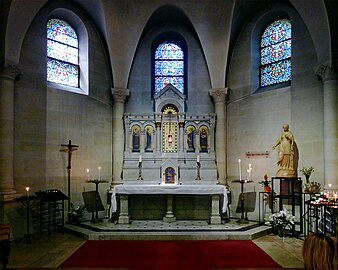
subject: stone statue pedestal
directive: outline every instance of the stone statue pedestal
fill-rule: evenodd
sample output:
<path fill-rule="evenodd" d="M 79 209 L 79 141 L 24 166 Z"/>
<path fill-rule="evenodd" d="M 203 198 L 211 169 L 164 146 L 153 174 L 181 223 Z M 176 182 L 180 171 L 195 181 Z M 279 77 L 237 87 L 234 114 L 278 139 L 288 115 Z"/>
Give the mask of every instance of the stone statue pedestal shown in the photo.
<path fill-rule="evenodd" d="M 280 169 L 277 172 L 275 177 L 291 178 L 289 177 L 293 178 L 297 177 L 297 176 L 296 172 L 292 170 Z"/>

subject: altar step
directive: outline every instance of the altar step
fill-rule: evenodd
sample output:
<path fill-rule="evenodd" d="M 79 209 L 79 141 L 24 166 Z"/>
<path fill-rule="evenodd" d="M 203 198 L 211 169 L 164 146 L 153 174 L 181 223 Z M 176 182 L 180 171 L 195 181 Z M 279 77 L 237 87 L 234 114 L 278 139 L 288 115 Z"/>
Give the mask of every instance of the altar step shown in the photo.
<path fill-rule="evenodd" d="M 206 222 L 208 221 L 182 220 L 170 223 L 157 220 L 137 220 L 133 221 L 129 224 L 117 224 L 104 218 L 101 222 L 95 222 L 87 221 L 76 224 L 66 224 L 64 230 L 70 233 L 81 237 L 87 240 L 225 240 L 229 239 L 234 240 L 252 240 L 268 234 L 272 231 L 270 226 L 261 226 L 256 222 L 251 221 L 247 224 L 239 224 L 236 219 L 232 219 L 228 222 L 217 225 L 211 225 Z"/>

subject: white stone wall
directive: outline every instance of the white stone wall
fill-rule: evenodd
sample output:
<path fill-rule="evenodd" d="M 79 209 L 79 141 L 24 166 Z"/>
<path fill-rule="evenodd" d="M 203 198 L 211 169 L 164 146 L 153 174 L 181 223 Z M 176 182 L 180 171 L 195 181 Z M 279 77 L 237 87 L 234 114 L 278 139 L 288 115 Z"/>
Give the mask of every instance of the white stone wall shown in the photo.
<path fill-rule="evenodd" d="M 254 191 L 264 191 L 259 183 L 266 172 L 270 178 L 274 176 L 277 170 L 277 150 L 272 151 L 272 147 L 281 133 L 283 124 L 288 123 L 297 143 L 300 155 L 298 170 L 304 166 L 315 166 L 315 173 L 310 177 L 314 180 L 324 183 L 323 174 L 323 112 L 322 89 L 321 84 L 314 75 L 313 69 L 316 64 L 316 56 L 312 41 L 302 21 L 294 11 L 280 5 L 281 16 L 286 13 L 291 17 L 292 25 L 292 80 L 290 85 L 285 84 L 280 87 L 269 87 L 259 90 L 258 81 L 257 57 L 259 57 L 259 48 L 257 52 L 257 39 L 260 40 L 258 28 L 262 29 L 268 25 L 260 26 L 265 16 L 270 16 L 271 9 L 266 8 L 244 27 L 236 44 L 230 63 L 228 82 L 230 93 L 227 109 L 228 142 L 227 155 L 228 179 L 232 190 L 233 202 L 231 209 L 232 215 L 236 216 L 235 212 L 240 191 L 240 184 L 230 182 L 239 178 L 238 159 L 242 160 L 242 176 L 246 176 L 249 162 L 253 167 L 252 176 L 254 183 L 245 184 L 245 192 Z M 261 157 L 247 159 L 246 152 L 263 152 L 271 151 L 269 158 Z M 256 212 L 248 214 L 249 218 L 258 219 L 258 194 L 257 192 L 256 205 Z M 276 7 L 272 11 L 276 11 Z"/>
<path fill-rule="evenodd" d="M 75 206 L 84 204 L 81 192 L 95 190 L 95 184 L 85 183 L 88 178 L 86 169 L 90 169 L 89 178 L 98 178 L 98 167 L 101 167 L 100 176 L 102 180 L 111 181 L 112 169 L 112 108 L 110 94 L 111 85 L 109 65 L 102 41 L 94 27 L 88 22 L 84 21 L 88 36 L 89 83 L 89 95 L 82 95 L 46 86 L 46 23 L 51 9 L 46 8 L 37 16 L 28 29 L 22 48 L 20 63 L 24 74 L 17 85 L 15 111 L 15 186 L 18 193 L 24 192 L 26 186 L 30 186 L 32 192 L 56 188 L 68 195 L 68 181 L 67 172 L 68 154 L 59 150 L 66 148 L 60 144 L 68 144 L 69 139 L 80 148 L 72 154 L 71 185 L 71 200 Z M 102 200 L 106 206 L 106 189 L 110 187 L 108 183 L 99 185 Z M 82 16 L 81 10 L 78 10 L 78 16 Z"/>

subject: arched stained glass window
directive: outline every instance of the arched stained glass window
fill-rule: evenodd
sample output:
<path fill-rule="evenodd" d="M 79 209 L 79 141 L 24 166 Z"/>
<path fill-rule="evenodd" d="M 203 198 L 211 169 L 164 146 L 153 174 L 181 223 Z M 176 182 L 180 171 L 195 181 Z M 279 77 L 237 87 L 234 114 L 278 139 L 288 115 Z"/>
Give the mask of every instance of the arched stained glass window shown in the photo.
<path fill-rule="evenodd" d="M 290 81 L 292 77 L 291 70 L 291 40 L 292 36 L 291 29 L 291 22 L 286 19 L 282 19 L 274 22 L 269 25 L 265 30 L 262 36 L 261 41 L 261 56 L 260 79 L 260 83 L 261 87 L 267 86 L 283 82 Z"/>
<path fill-rule="evenodd" d="M 50 19 L 47 24 L 47 81 L 65 85 L 75 87 L 79 87 L 79 67 L 78 44 L 78 39 L 76 34 L 73 28 L 69 24 L 62 20 L 58 19 Z"/>
<path fill-rule="evenodd" d="M 171 42 L 164 42 L 157 47 L 155 51 L 155 69 L 155 94 L 162 90 L 166 85 L 171 84 L 179 90 L 180 92 L 184 93 L 184 53 L 181 47 L 175 43 Z"/>

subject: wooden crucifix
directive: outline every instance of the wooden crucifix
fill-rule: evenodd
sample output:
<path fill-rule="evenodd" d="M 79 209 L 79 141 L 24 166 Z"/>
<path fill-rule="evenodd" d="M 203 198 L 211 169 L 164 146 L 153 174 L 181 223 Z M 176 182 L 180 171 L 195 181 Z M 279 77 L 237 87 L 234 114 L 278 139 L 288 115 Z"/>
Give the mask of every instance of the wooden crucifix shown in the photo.
<path fill-rule="evenodd" d="M 68 144 L 61 144 L 61 146 L 66 147 L 68 148 L 66 149 L 64 149 L 60 151 L 67 152 L 68 152 L 68 164 L 66 168 L 67 168 L 68 176 L 68 212 L 70 212 L 70 207 L 71 203 L 70 196 L 70 178 L 71 166 L 71 162 L 72 152 L 78 150 L 76 149 L 80 146 L 76 145 L 72 145 L 71 143 L 71 141 L 70 139 Z"/>

